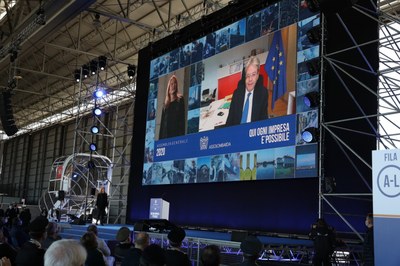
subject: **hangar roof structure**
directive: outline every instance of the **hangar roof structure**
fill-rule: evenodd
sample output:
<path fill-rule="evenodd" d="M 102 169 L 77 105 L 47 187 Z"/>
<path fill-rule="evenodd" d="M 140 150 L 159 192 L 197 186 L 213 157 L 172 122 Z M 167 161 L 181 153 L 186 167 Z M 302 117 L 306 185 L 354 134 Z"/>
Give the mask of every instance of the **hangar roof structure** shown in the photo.
<path fill-rule="evenodd" d="M 77 99 L 88 93 L 95 84 L 100 82 L 107 90 L 113 101 L 133 99 L 135 92 L 135 85 L 127 74 L 127 66 L 137 64 L 139 50 L 147 45 L 170 34 L 208 14 L 218 10 L 228 4 L 228 0 L 84 0 L 2 0 L 0 4 L 0 11 L 3 17 L 0 21 L 0 91 L 10 90 L 12 94 L 11 102 L 14 119 L 20 134 L 36 130 L 74 118 Z M 107 57 L 107 71 L 100 72 L 98 77 L 90 77 L 77 84 L 73 73 L 92 60 L 96 60 L 101 56 Z M 0 139 L 7 139 L 0 126 Z"/>

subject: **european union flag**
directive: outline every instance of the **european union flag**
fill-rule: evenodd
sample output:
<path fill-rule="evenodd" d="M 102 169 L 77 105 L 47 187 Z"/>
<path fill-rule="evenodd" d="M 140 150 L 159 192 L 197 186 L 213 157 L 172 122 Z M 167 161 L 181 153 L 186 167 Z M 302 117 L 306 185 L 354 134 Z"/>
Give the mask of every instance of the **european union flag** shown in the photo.
<path fill-rule="evenodd" d="M 286 90 L 286 60 L 283 45 L 281 31 L 277 31 L 274 35 L 272 43 L 266 61 L 265 65 L 265 69 L 269 77 L 273 84 L 272 109 L 274 109 L 274 105 L 277 100 L 285 94 Z"/>

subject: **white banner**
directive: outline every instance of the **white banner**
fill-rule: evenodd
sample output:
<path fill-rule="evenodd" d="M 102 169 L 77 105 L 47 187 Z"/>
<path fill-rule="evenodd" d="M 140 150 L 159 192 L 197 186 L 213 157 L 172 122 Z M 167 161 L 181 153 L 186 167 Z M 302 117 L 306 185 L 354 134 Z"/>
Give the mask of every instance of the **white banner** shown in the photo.
<path fill-rule="evenodd" d="M 373 173 L 373 202 L 374 224 L 374 237 L 375 259 L 375 265 L 396 266 L 400 265 L 400 252 L 397 251 L 400 244 L 400 150 L 381 150 L 379 151 L 373 151 L 372 163 Z"/>

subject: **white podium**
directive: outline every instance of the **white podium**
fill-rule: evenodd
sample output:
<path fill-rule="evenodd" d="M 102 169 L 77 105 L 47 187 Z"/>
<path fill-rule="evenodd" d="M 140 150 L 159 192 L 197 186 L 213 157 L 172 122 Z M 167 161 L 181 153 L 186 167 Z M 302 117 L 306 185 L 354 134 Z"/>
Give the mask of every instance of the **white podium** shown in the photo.
<path fill-rule="evenodd" d="M 166 201 L 161 198 L 151 198 L 150 200 L 149 219 L 164 219 L 168 220 L 169 218 L 169 202 Z"/>

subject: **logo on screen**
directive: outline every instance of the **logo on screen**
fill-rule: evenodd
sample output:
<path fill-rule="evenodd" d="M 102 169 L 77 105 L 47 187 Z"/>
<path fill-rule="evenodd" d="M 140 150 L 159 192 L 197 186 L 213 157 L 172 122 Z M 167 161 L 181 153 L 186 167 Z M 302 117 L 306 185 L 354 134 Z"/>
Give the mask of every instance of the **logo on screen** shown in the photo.
<path fill-rule="evenodd" d="M 204 136 L 206 137 L 201 137 L 200 140 L 200 150 L 206 150 L 208 147 L 208 137 Z"/>
<path fill-rule="evenodd" d="M 400 169 L 398 166 L 394 165 L 388 165 L 381 170 L 378 175 L 377 182 L 378 187 L 382 194 L 386 196 L 391 198 L 396 197 L 400 195 Z"/>

